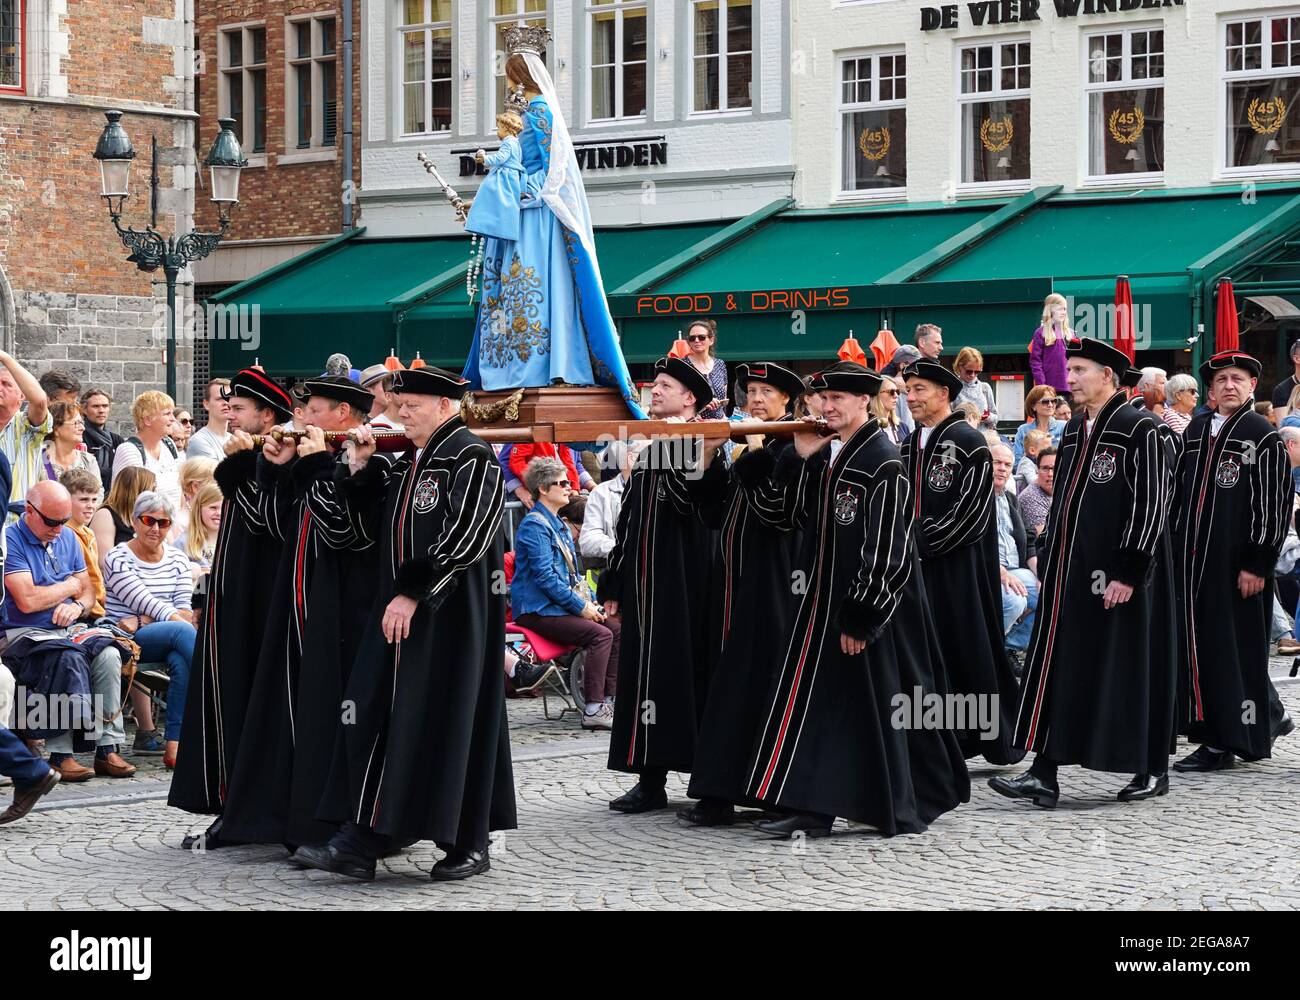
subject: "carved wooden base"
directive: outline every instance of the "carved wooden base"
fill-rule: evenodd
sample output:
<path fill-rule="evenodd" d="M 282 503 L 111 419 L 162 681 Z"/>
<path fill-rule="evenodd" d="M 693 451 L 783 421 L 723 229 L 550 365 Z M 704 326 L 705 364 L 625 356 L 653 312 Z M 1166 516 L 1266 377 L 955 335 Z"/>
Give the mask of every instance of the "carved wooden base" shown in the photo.
<path fill-rule="evenodd" d="M 822 425 L 807 423 L 764 423 L 753 421 L 738 423 L 721 420 L 686 423 L 636 419 L 616 389 L 601 387 L 576 387 L 564 385 L 525 389 L 518 405 L 518 420 L 510 421 L 503 417 L 488 421 L 469 413 L 467 426 L 484 440 L 494 443 L 561 442 L 588 442 L 602 439 L 689 435 L 743 440 L 746 433 L 788 435 L 798 430 L 822 431 Z M 474 392 L 473 407 L 491 406 L 509 399 L 514 391 Z"/>

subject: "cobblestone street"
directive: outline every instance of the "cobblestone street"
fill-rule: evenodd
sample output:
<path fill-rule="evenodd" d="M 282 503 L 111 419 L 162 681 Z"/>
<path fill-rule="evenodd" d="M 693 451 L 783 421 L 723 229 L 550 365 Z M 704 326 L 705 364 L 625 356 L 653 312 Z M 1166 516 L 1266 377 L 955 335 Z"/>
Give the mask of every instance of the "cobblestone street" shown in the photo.
<path fill-rule="evenodd" d="M 428 843 L 382 863 L 375 883 L 365 884 L 291 867 L 281 847 L 239 847 L 203 855 L 179 850 L 182 837 L 206 824 L 165 806 L 167 775 L 154 759 L 133 779 L 58 788 L 27 820 L 0 829 L 0 904 L 5 908 L 188 909 L 573 908 L 1170 908 L 1291 909 L 1300 907 L 1300 862 L 1294 850 L 1294 805 L 1300 798 L 1300 732 L 1279 741 L 1273 760 L 1211 775 L 1174 775 L 1170 796 L 1126 807 L 1113 799 L 1128 777 L 1063 768 L 1061 806 L 1053 813 L 999 798 L 985 784 L 998 769 L 977 764 L 972 770 L 972 801 L 934 824 L 926 834 L 888 839 L 840 824 L 834 837 L 798 843 L 765 840 L 744 826 L 718 830 L 689 829 L 670 811 L 627 817 L 608 811 L 607 802 L 628 786 L 629 778 L 604 770 L 604 738 L 580 731 L 572 721 L 544 722 L 540 700 L 510 701 L 520 825 L 493 844 L 491 873 L 464 883 L 434 885 L 427 875 L 438 854 Z M 1274 676 L 1291 715 L 1300 716 L 1300 682 L 1285 677 L 1290 661 L 1274 660 Z M 676 808 L 685 804 L 684 784 L 674 775 L 668 787 Z"/>

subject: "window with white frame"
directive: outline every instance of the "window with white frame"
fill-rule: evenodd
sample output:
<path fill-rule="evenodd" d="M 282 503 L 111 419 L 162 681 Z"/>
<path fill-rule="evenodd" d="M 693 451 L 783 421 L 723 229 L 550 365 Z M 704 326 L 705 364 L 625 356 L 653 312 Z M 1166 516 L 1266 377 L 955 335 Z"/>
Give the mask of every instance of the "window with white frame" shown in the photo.
<path fill-rule="evenodd" d="M 1163 29 L 1134 28 L 1085 36 L 1086 68 L 1088 177 L 1159 174 L 1164 169 L 1164 66 Z"/>
<path fill-rule="evenodd" d="M 264 25 L 254 25 L 219 30 L 219 62 L 221 78 L 219 105 L 222 115 L 236 119 L 238 132 L 243 148 L 254 153 L 265 153 L 267 119 L 266 96 L 266 30 Z"/>
<path fill-rule="evenodd" d="M 590 100 L 589 119 L 593 121 L 642 118 L 646 115 L 647 95 L 647 7 L 644 0 L 588 0 L 590 55 Z"/>
<path fill-rule="evenodd" d="M 960 161 L 960 179 L 963 184 L 1008 182 L 1028 180 L 1030 176 L 1030 43 L 1026 41 L 1002 41 L 997 43 L 966 46 L 959 49 Z"/>
<path fill-rule="evenodd" d="M 508 56 L 505 33 L 510 27 L 523 23 L 527 26 L 547 27 L 546 0 L 490 0 L 492 13 L 490 17 L 492 36 L 495 40 L 495 53 L 493 58 L 495 89 L 495 104 L 490 116 L 492 118 L 503 110 L 507 84 L 505 73 L 505 63 Z"/>
<path fill-rule="evenodd" d="M 846 193 L 869 190 L 906 188 L 906 56 L 902 50 L 884 52 L 848 55 L 839 59 L 840 75 L 839 113 L 841 137 L 841 192 Z"/>
<path fill-rule="evenodd" d="M 753 53 L 752 0 L 690 0 L 692 39 L 692 111 L 699 112 L 744 110 L 752 108 Z"/>
<path fill-rule="evenodd" d="M 452 122 L 452 45 L 451 22 L 452 0 L 400 0 L 399 50 L 401 65 L 401 134 L 425 134 L 450 130 Z"/>
<path fill-rule="evenodd" d="M 24 7 L 23 0 L 0 0 L 0 91 L 15 91 L 23 89 L 23 82 L 25 33 L 24 28 Z"/>
<path fill-rule="evenodd" d="M 1228 169 L 1300 165 L 1300 120 L 1292 113 L 1300 96 L 1300 12 L 1229 20 L 1225 25 L 1224 83 L 1226 94 L 1226 143 L 1225 164 Z"/>
<path fill-rule="evenodd" d="M 336 67 L 336 17 L 332 14 L 287 22 L 286 51 L 288 70 L 286 90 L 287 110 L 286 145 L 300 149 L 331 147 L 335 145 L 337 130 Z"/>

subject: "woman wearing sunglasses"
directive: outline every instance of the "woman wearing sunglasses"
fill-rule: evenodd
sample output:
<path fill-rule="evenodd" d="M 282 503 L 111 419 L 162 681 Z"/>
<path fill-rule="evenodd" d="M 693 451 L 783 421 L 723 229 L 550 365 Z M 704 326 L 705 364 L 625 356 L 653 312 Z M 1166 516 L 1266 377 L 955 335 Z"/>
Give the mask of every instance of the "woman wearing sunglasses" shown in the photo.
<path fill-rule="evenodd" d="M 196 638 L 191 609 L 192 582 L 188 559 L 182 551 L 166 544 L 176 511 L 169 499 L 154 491 L 139 494 L 132 511 L 136 537 L 113 548 L 105 559 L 106 615 L 133 634 L 141 649 L 141 662 L 165 662 L 170 680 L 167 701 L 164 763 L 169 769 L 175 767 L 190 667 Z"/>
<path fill-rule="evenodd" d="M 85 429 L 85 424 L 80 407 L 74 403 L 58 402 L 50 407 L 52 429 L 45 439 L 43 460 L 47 479 L 58 480 L 63 473 L 75 468 L 84 469 L 99 474 L 99 467 L 94 455 L 85 449 L 83 441 Z"/>
<path fill-rule="evenodd" d="M 727 396 L 728 379 L 725 363 L 714 354 L 717 336 L 716 322 L 710 319 L 697 319 L 691 322 L 685 333 L 690 352 L 686 359 L 708 380 L 715 400 L 724 400 Z M 700 419 L 724 419 L 726 415 L 724 407 L 720 404 L 701 409 L 698 415 Z"/>
<path fill-rule="evenodd" d="M 1031 389 L 1025 399 L 1025 422 L 1017 430 L 1014 442 L 1014 463 L 1017 467 L 1025 455 L 1024 443 L 1026 435 L 1032 430 L 1039 429 L 1050 435 L 1052 447 L 1059 447 L 1062 434 L 1066 426 L 1066 420 L 1057 419 L 1055 415 L 1059 395 L 1053 386 L 1040 384 Z"/>
<path fill-rule="evenodd" d="M 515 537 L 515 569 L 511 587 L 511 607 L 516 623 L 555 642 L 586 648 L 583 697 L 585 704 L 582 725 L 585 729 L 612 729 L 612 702 L 617 680 L 619 622 L 605 617 L 604 610 L 595 603 L 583 579 L 573 535 L 558 513 L 568 505 L 574 490 L 563 463 L 552 457 L 533 458 L 524 472 L 524 483 L 536 502 L 521 523 Z"/>

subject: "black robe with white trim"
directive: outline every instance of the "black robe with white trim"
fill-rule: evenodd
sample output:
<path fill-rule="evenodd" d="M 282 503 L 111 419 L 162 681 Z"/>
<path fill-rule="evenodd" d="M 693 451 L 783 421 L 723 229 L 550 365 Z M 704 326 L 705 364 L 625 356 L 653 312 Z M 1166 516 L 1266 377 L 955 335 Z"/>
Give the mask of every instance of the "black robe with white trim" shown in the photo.
<path fill-rule="evenodd" d="M 1213 413 L 1196 415 L 1184 432 L 1174 511 L 1175 547 L 1179 562 L 1179 729 L 1192 741 L 1231 751 L 1250 761 L 1270 757 L 1270 682 L 1268 671 L 1274 571 L 1292 510 L 1293 483 L 1285 445 L 1276 429 L 1253 409 L 1252 399 L 1224 421 L 1217 435 L 1211 435 Z M 1238 589 L 1238 573 L 1244 569 L 1265 579 L 1261 593 L 1243 600 Z"/>
<path fill-rule="evenodd" d="M 220 814 L 224 808 L 229 783 L 239 751 L 250 694 L 267 620 L 267 608 L 283 543 L 285 527 L 278 522 L 282 510 L 269 502 L 259 483 L 258 466 L 266 461 L 254 450 L 233 453 L 218 464 L 214 476 L 223 493 L 222 516 L 209 578 L 208 599 L 199 626 L 183 724 L 184 734 L 168 796 L 169 805 L 199 814 Z"/>
<path fill-rule="evenodd" d="M 619 667 L 608 768 L 631 773 L 662 770 L 690 772 L 694 766 L 698 728 L 708 692 L 713 661 L 710 580 L 712 575 L 710 535 L 687 477 L 701 476 L 711 481 L 695 489 L 718 489 L 726 474 L 721 454 L 707 470 L 698 470 L 700 441 L 694 437 L 658 439 L 641 453 L 625 488 L 614 549 L 600 583 L 600 598 L 618 600 L 622 625 Z"/>
<path fill-rule="evenodd" d="M 241 842 L 311 844 L 327 841 L 333 830 L 315 817 L 330 770 L 343 690 L 358 649 L 364 621 L 354 610 L 373 600 L 378 575 L 373 526 L 338 501 L 339 489 L 350 476 L 344 453 L 321 452 L 298 458 L 284 466 L 264 465 L 271 473 L 263 482 L 269 508 L 280 511 L 279 523 L 286 527 L 282 557 L 265 614 L 267 623 L 247 715 L 248 736 L 235 765 L 222 835 Z"/>
<path fill-rule="evenodd" d="M 982 755 L 992 764 L 1016 764 L 1025 754 L 1012 746 L 1019 691 L 1004 642 L 998 548 L 991 452 L 983 435 L 968 424 L 963 414 L 957 411 L 933 428 L 924 448 L 920 448 L 921 427 L 908 437 L 901 449 L 912 492 L 912 514 L 916 522 L 916 541 L 933 619 L 937 625 L 948 689 L 958 696 L 969 696 L 997 707 L 997 731 L 983 734 L 971 727 L 957 732 L 966 758 Z"/>
<path fill-rule="evenodd" d="M 332 771 L 318 815 L 333 822 L 352 821 L 398 842 L 433 841 L 443 849 L 480 850 L 487 847 L 490 831 L 516 828 L 516 812 L 504 690 L 505 603 L 501 517 L 504 505 L 502 472 L 492 450 L 456 417 L 438 429 L 419 454 L 384 463 L 373 459 L 340 490 L 340 502 L 364 519 L 367 511 L 382 510 L 379 547 L 380 576 L 373 602 L 353 610 L 364 622 L 361 644 L 343 697 L 344 723 L 338 727 Z M 418 600 L 408 637 L 390 645 L 382 633 L 383 614 L 396 594 Z"/>
<path fill-rule="evenodd" d="M 719 593 L 714 601 L 716 641 L 720 646 L 701 722 L 688 794 L 695 798 L 710 797 L 735 802 L 747 801 L 745 793 L 754 747 L 765 721 L 770 689 L 782 657 L 802 579 L 794 575 L 792 555 L 799 484 L 787 489 L 772 478 L 780 457 L 794 450 L 788 438 L 769 437 L 760 448 L 747 450 L 732 466 L 721 498 L 705 497 L 704 518 L 718 530 Z"/>
<path fill-rule="evenodd" d="M 749 767 L 746 796 L 784 810 L 837 816 L 871 825 L 888 835 L 922 831 L 937 817 L 969 799 L 969 777 L 960 747 L 945 718 L 923 721 L 924 711 L 946 695 L 941 660 L 914 545 L 910 487 L 898 451 L 871 419 L 848 440 L 831 462 L 827 447 L 803 463 L 789 450 L 776 473 L 787 484 L 803 477 L 798 501 L 810 555 L 808 588 L 799 603 L 768 700 L 762 731 Z M 849 656 L 841 651 L 841 632 L 869 642 L 860 654 Z"/>
<path fill-rule="evenodd" d="M 1161 637 L 1157 624 L 1168 619 L 1168 589 L 1150 585 L 1165 523 L 1168 484 L 1165 446 L 1155 422 L 1130 405 L 1119 390 L 1102 407 L 1089 434 L 1085 413 L 1072 418 L 1063 434 L 1057 462 L 1056 482 L 1041 559 L 1039 600 L 1016 724 L 1016 745 L 1064 764 L 1078 764 L 1097 771 L 1159 774 L 1167 769 L 1170 741 L 1167 723 L 1168 685 L 1167 636 Z M 1106 611 L 1102 598 L 1110 581 L 1118 581 L 1135 588 L 1130 600 Z"/>

